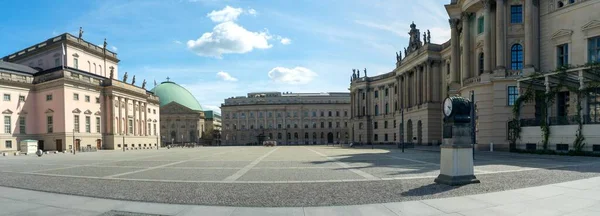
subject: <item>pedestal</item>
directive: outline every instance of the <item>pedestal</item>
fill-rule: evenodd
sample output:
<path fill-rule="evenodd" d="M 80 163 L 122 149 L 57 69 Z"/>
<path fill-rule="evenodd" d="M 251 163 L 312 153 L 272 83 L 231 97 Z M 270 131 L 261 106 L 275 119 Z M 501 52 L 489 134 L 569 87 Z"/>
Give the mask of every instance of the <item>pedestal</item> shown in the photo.
<path fill-rule="evenodd" d="M 481 183 L 474 175 L 473 153 L 470 137 L 470 127 L 467 125 L 454 125 L 452 128 L 452 138 L 444 138 L 444 144 L 440 146 L 441 150 L 440 157 L 440 174 L 435 180 L 436 183 L 451 185 L 452 186 L 469 184 L 474 183 Z"/>

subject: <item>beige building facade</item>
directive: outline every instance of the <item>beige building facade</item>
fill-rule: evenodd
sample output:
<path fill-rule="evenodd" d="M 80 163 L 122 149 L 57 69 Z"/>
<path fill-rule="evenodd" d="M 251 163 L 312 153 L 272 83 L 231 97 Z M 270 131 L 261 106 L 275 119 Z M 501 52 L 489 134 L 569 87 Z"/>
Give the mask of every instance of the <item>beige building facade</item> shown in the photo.
<path fill-rule="evenodd" d="M 597 33 L 593 26 L 600 18 L 600 14 L 591 12 L 598 4 L 599 0 L 565 0 L 553 1 L 519 0 L 453 0 L 444 7 L 448 13 L 451 39 L 443 44 L 431 44 L 429 31 L 420 31 L 413 23 L 410 30 L 408 47 L 397 55 L 396 69 L 383 75 L 370 77 L 360 76 L 360 71 L 354 70 L 351 83 L 352 105 L 352 123 L 356 142 L 375 143 L 387 142 L 380 137 L 391 134 L 395 137 L 403 136 L 403 141 L 419 144 L 440 144 L 442 137 L 443 116 L 441 110 L 441 102 L 446 96 L 459 95 L 469 98 L 474 93 L 476 108 L 475 126 L 476 146 L 481 149 L 488 149 L 492 143 L 496 149 L 509 149 L 509 130 L 508 123 L 513 119 L 512 108 L 522 90 L 517 80 L 529 74 L 555 69 L 559 61 L 557 45 L 572 42 L 568 55 L 559 55 L 570 62 L 584 63 L 586 58 L 588 38 L 594 37 Z M 523 109 L 524 114 L 534 114 L 534 104 L 526 104 Z M 585 30 L 569 30 L 577 26 Z M 381 127 L 382 123 L 388 122 L 388 127 Z M 387 141 L 400 142 L 399 138 Z M 393 126 L 389 126 L 390 122 L 396 122 Z"/>
<path fill-rule="evenodd" d="M 260 92 L 258 93 L 250 93 L 246 96 L 227 98 L 221 106 L 222 116 L 222 124 L 221 141 L 223 145 L 243 145 L 258 144 L 263 140 L 275 140 L 281 145 L 350 143 L 350 124 L 350 98 L 348 93 L 292 93 L 270 92 Z"/>
<path fill-rule="evenodd" d="M 0 151 L 17 151 L 19 142 L 23 140 L 38 140 L 39 149 L 63 151 L 73 149 L 80 150 L 84 148 L 111 149 L 120 149 L 124 147 L 145 147 L 156 146 L 159 142 L 158 138 L 159 122 L 158 97 L 140 87 L 116 79 L 118 71 L 118 54 L 66 33 L 6 56 L 0 62 L 0 95 L 4 96 L 0 103 L 4 129 L 0 135 Z"/>

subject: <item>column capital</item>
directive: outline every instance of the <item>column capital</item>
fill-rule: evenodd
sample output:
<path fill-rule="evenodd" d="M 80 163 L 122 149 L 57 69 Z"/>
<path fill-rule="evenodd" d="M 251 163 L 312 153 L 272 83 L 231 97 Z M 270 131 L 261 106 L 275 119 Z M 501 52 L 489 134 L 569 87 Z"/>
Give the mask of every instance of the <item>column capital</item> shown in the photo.
<path fill-rule="evenodd" d="M 457 18 L 451 18 L 447 21 L 449 21 L 449 24 L 452 29 L 456 29 L 459 22 L 459 19 Z"/>
<path fill-rule="evenodd" d="M 462 12 L 461 14 L 461 18 L 462 22 L 467 22 L 469 17 L 473 14 L 470 12 Z"/>
<path fill-rule="evenodd" d="M 482 4 L 483 4 L 483 8 L 489 11 L 491 8 L 492 0 L 481 0 Z"/>

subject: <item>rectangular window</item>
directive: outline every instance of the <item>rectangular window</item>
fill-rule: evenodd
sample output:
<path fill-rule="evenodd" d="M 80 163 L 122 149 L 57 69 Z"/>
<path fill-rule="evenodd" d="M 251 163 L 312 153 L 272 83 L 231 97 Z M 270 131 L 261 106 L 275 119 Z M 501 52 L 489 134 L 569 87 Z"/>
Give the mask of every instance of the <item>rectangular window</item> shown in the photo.
<path fill-rule="evenodd" d="M 79 99 L 79 95 L 76 93 L 74 93 L 73 96 L 73 100 L 74 100 L 78 101 Z"/>
<path fill-rule="evenodd" d="M 588 40 L 588 62 L 591 63 L 596 62 L 600 62 L 600 36 L 592 38 L 590 38 Z"/>
<path fill-rule="evenodd" d="M 396 128 L 396 123 L 397 123 L 395 119 L 393 122 L 393 128 Z"/>
<path fill-rule="evenodd" d="M 344 117 L 347 117 L 348 115 L 348 111 L 344 111 Z"/>
<path fill-rule="evenodd" d="M 388 121 L 384 121 L 384 128 L 387 129 L 388 127 Z"/>
<path fill-rule="evenodd" d="M 10 134 L 11 132 L 11 117 L 9 116 L 4 116 L 4 133 Z"/>
<path fill-rule="evenodd" d="M 375 121 L 373 124 L 374 129 L 377 129 L 378 127 L 378 122 Z"/>
<path fill-rule="evenodd" d="M 47 96 L 46 94 L 46 101 L 52 101 L 52 97 L 53 99 L 52 94 L 48 94 Z"/>
<path fill-rule="evenodd" d="M 80 132 L 80 124 L 79 126 L 80 122 L 79 115 L 75 115 L 74 118 L 74 131 L 76 132 Z"/>
<path fill-rule="evenodd" d="M 20 116 L 22 117 L 19 117 L 19 133 L 22 134 L 26 134 L 26 120 L 24 116 Z"/>
<path fill-rule="evenodd" d="M 385 90 L 385 96 L 388 96 L 389 94 L 389 90 L 387 87 Z"/>
<path fill-rule="evenodd" d="M 364 99 L 365 101 L 366 93 L 363 92 L 362 97 L 363 101 Z"/>
<path fill-rule="evenodd" d="M 19 100 L 20 102 L 24 102 L 25 100 L 25 96 L 19 96 Z"/>
<path fill-rule="evenodd" d="M 338 111 L 336 111 L 336 117 L 339 117 L 340 116 L 340 112 Z"/>
<path fill-rule="evenodd" d="M 3 100 L 6 101 L 10 101 L 11 99 L 11 95 L 9 94 L 4 94 L 3 96 Z"/>
<path fill-rule="evenodd" d="M 97 133 L 101 133 L 101 129 L 100 125 L 101 125 L 100 117 L 96 117 L 96 131 Z"/>
<path fill-rule="evenodd" d="M 484 17 L 482 16 L 478 18 L 478 24 L 477 31 L 478 29 L 478 34 L 480 34 L 484 32 Z"/>
<path fill-rule="evenodd" d="M 91 131 L 91 118 L 88 116 L 86 116 L 85 119 L 85 129 L 86 133 L 90 133 Z"/>
<path fill-rule="evenodd" d="M 153 126 L 154 131 L 154 135 L 157 135 L 157 128 L 156 130 L 157 126 L 155 123 Z"/>
<path fill-rule="evenodd" d="M 377 98 L 378 98 L 378 91 L 376 91 L 378 90 L 374 91 L 374 97 Z"/>
<path fill-rule="evenodd" d="M 128 121 L 128 132 L 129 134 L 133 134 L 133 121 L 134 120 L 130 119 Z"/>
<path fill-rule="evenodd" d="M 85 102 L 90 102 L 90 96 L 87 95 L 83 98 L 85 98 Z"/>
<path fill-rule="evenodd" d="M 53 117 L 51 116 L 47 116 L 47 133 L 53 133 Z"/>
<path fill-rule="evenodd" d="M 388 134 L 384 134 L 384 141 L 388 141 Z"/>
<path fill-rule="evenodd" d="M 507 94 L 508 92 L 507 98 L 507 102 L 508 106 L 512 106 L 514 105 L 516 100 L 518 96 L 518 91 L 516 86 L 508 86 Z"/>
<path fill-rule="evenodd" d="M 568 58 L 568 44 L 563 44 L 558 46 L 557 47 L 557 66 L 567 66 L 569 65 Z"/>
<path fill-rule="evenodd" d="M 336 128 L 339 128 L 340 126 L 340 122 L 336 122 Z"/>
<path fill-rule="evenodd" d="M 60 65 L 60 58 L 55 58 L 55 67 L 61 66 Z"/>
<path fill-rule="evenodd" d="M 5 148 L 10 149 L 8 148 L 12 148 L 12 141 L 10 140 L 6 140 L 5 143 Z"/>
<path fill-rule="evenodd" d="M 77 70 L 78 68 L 78 59 L 76 58 L 73 59 L 74 63 L 74 66 Z"/>
<path fill-rule="evenodd" d="M 328 122 L 328 128 L 332 128 L 332 122 Z"/>
<path fill-rule="evenodd" d="M 522 5 L 511 5 L 511 23 L 522 23 L 523 17 L 522 9 Z"/>

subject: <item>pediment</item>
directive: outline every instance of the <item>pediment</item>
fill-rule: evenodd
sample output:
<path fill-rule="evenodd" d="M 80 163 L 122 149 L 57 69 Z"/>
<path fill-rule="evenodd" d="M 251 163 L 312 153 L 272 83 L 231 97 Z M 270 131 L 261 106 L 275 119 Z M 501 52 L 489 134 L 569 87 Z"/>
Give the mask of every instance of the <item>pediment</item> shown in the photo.
<path fill-rule="evenodd" d="M 582 31 L 588 31 L 593 29 L 600 28 L 600 21 L 596 20 L 593 20 L 589 22 L 582 26 Z"/>
<path fill-rule="evenodd" d="M 72 113 L 78 113 L 76 114 L 82 113 L 80 112 L 82 111 L 77 108 L 73 110 Z"/>
<path fill-rule="evenodd" d="M 78 58 L 80 56 L 76 53 L 75 53 L 71 56 Z"/>
<path fill-rule="evenodd" d="M 53 113 L 55 112 L 51 109 L 48 109 L 44 112 L 47 113 Z"/>
<path fill-rule="evenodd" d="M 27 112 L 23 110 L 17 114 L 21 115 L 25 115 L 29 113 Z"/>
<path fill-rule="evenodd" d="M 7 109 L 3 111 L 2 114 L 12 114 L 13 112 L 9 109 Z"/>
<path fill-rule="evenodd" d="M 171 102 L 161 107 L 160 108 L 160 114 L 195 114 L 199 112 L 191 109 L 176 102 Z"/>
<path fill-rule="evenodd" d="M 87 110 L 83 113 L 87 115 L 89 115 L 93 113 L 89 110 Z"/>
<path fill-rule="evenodd" d="M 573 33 L 573 31 L 568 29 L 561 29 L 559 30 L 553 34 L 552 34 L 551 38 L 554 40 L 565 37 L 571 37 L 571 36 Z"/>
<path fill-rule="evenodd" d="M 94 115 L 98 115 L 98 116 L 102 114 L 100 113 L 102 112 L 98 111 L 94 113 Z"/>
<path fill-rule="evenodd" d="M 156 119 L 152 121 L 155 123 L 158 121 Z"/>

